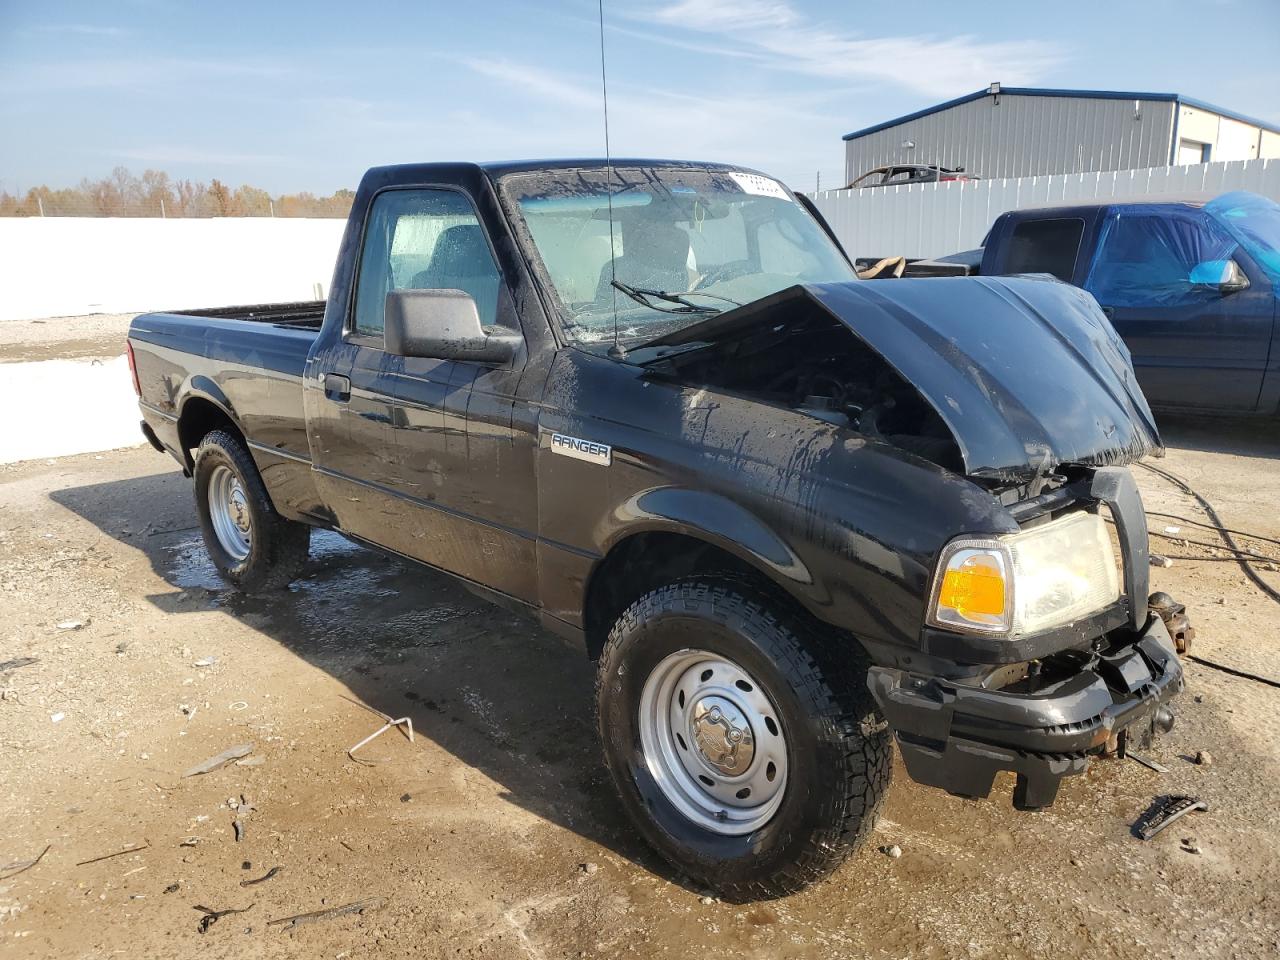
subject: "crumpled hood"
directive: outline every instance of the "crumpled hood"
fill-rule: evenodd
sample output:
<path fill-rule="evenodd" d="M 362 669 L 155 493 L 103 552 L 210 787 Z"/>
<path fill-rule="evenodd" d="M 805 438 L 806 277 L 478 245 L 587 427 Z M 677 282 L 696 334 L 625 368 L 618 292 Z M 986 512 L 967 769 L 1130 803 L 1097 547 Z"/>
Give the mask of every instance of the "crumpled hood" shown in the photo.
<path fill-rule="evenodd" d="M 958 442 L 967 475 L 1008 480 L 1029 479 L 1066 461 L 1097 466 L 1124 464 L 1163 450 L 1151 411 L 1136 382 L 1128 350 L 1090 294 L 1048 277 L 960 277 L 864 281 L 794 286 L 651 342 L 668 345 L 720 341 L 766 325 L 784 324 L 802 302 L 825 309 L 882 358 L 934 408 Z"/>
<path fill-rule="evenodd" d="M 851 329 L 924 396 L 955 435 L 969 476 L 1024 477 L 1068 461 L 1098 466 L 1128 463 L 1163 449 L 1149 406 L 1136 382 L 1128 350 L 1091 296 L 1078 288 L 1047 278 L 963 277 L 810 285 L 802 288 Z"/>

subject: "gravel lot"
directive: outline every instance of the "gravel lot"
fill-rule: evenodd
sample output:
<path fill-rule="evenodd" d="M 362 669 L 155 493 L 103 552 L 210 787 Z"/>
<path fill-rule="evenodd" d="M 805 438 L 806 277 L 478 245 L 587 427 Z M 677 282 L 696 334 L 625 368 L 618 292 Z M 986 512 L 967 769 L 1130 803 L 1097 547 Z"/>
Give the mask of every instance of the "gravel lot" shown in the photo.
<path fill-rule="evenodd" d="M 169 459 L 144 448 L 0 466 L 0 663 L 30 656 L 36 662 L 0 671 L 0 878 L 49 848 L 37 865 L 0 882 L 0 957 L 245 957 L 830 957 L 1275 956 L 1280 947 L 1280 689 L 1191 661 L 1177 727 L 1146 754 L 1170 769 L 1162 775 L 1131 761 L 1106 761 L 1065 785 L 1054 808 L 1034 815 L 1011 810 L 1011 778 L 986 802 L 961 801 L 910 783 L 899 763 L 879 833 L 826 884 L 787 900 L 738 907 L 706 899 L 649 852 L 622 817 L 599 762 L 589 715 L 591 666 L 531 623 L 481 603 L 444 578 L 318 535 L 306 575 L 291 591 L 260 601 L 226 591 L 202 553 L 188 484 Z M 1181 560 L 1153 572 L 1154 585 L 1186 601 L 1199 632 L 1194 655 L 1280 681 L 1280 575 L 1273 564 Z M 1165 423 L 1170 455 L 1158 465 L 1188 479 L 1232 526 L 1280 539 L 1280 431 L 1275 424 Z M 1157 794 L 1202 795 L 1213 811 L 1189 816 L 1149 843 L 1133 838 L 1129 827 Z M 1149 509 L 1205 520 L 1195 501 L 1165 479 L 1137 469 Z M 381 908 L 288 928 L 271 920 L 380 897 Z M 384 722 L 373 711 L 413 719 L 415 742 L 389 731 L 350 760 L 345 751 Z M 186 769 L 236 744 L 253 744 L 249 757 L 207 775 L 182 779 Z M 1215 532 L 1161 516 L 1152 529 L 1215 543 Z M 1221 554 L 1205 547 L 1156 539 L 1154 550 L 1185 557 Z M 201 908 L 239 909 L 200 932 Z M 1239 537 L 1239 545 L 1276 557 L 1280 544 Z M 243 840 L 232 830 L 243 797 Z M 894 860 L 876 848 L 895 844 L 903 854 Z M 245 887 L 279 865 L 274 878 Z"/>

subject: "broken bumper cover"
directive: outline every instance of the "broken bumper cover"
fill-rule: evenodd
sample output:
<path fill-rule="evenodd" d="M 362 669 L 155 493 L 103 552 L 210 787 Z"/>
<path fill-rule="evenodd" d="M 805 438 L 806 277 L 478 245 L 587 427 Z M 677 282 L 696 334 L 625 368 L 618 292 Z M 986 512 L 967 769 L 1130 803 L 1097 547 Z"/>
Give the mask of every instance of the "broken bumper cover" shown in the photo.
<path fill-rule="evenodd" d="M 896 738 L 909 774 L 915 781 L 967 797 L 987 797 L 998 772 L 1007 770 L 1018 774 L 1013 804 L 1020 809 L 1036 809 L 1052 804 L 1062 777 L 1084 773 L 1091 755 L 1100 752 L 1114 734 L 1137 725 L 1153 725 L 1159 707 L 1184 688 L 1183 672 L 1165 625 L 1152 615 L 1134 642 L 1104 655 L 1078 673 L 1039 691 L 1022 694 L 967 686 L 885 667 L 871 667 L 869 685 Z"/>

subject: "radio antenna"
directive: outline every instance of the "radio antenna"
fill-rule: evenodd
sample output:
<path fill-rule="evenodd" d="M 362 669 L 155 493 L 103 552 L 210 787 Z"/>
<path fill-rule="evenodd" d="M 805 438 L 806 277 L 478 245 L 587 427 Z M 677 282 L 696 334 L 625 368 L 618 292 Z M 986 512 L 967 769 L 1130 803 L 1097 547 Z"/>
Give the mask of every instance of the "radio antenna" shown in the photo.
<path fill-rule="evenodd" d="M 616 255 L 612 201 L 612 185 L 613 173 L 610 148 L 604 23 L 603 14 L 603 0 L 598 0 L 598 11 L 604 131 L 604 137 L 606 168 L 606 192 L 609 220 L 611 293 L 612 297 L 614 328 L 614 343 L 609 352 L 612 357 L 626 357 L 626 351 L 620 346 L 618 326 L 616 272 Z"/>

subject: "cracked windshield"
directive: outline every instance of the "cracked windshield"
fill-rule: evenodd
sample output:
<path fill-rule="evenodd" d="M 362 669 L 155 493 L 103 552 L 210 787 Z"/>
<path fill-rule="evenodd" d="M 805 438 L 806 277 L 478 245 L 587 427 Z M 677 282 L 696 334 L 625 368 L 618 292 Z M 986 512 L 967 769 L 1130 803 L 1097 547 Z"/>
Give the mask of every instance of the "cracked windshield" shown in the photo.
<path fill-rule="evenodd" d="M 505 195 L 517 205 L 559 301 L 565 335 L 580 345 L 603 349 L 615 342 L 632 347 L 798 283 L 855 280 L 853 270 L 816 222 L 780 183 L 758 174 L 730 170 L 623 166 L 610 171 L 604 167 L 510 176 L 504 181 Z"/>

